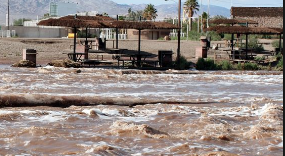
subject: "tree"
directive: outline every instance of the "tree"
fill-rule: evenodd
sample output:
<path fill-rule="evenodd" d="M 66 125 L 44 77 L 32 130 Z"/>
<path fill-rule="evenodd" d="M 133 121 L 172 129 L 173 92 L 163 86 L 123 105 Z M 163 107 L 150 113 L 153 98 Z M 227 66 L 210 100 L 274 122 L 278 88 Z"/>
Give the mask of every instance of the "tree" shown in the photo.
<path fill-rule="evenodd" d="M 202 15 L 202 21 L 203 27 L 202 27 L 204 31 L 207 27 L 207 22 L 208 14 L 205 12 L 203 12 Z"/>
<path fill-rule="evenodd" d="M 23 26 L 24 22 L 27 21 L 31 21 L 31 19 L 22 18 L 20 19 L 14 20 L 13 23 L 14 26 Z"/>
<path fill-rule="evenodd" d="M 199 11 L 199 7 L 200 7 L 197 1 L 198 0 L 187 0 L 184 4 L 184 8 L 185 8 L 187 15 L 188 13 L 188 18 L 190 18 L 189 22 L 190 30 L 191 32 L 192 28 L 192 18 L 195 13 L 198 13 L 195 11 Z"/>
<path fill-rule="evenodd" d="M 133 21 L 138 21 L 140 17 L 144 16 L 143 15 L 143 12 L 144 11 L 140 10 L 136 12 L 132 11 L 130 7 L 128 10 L 128 14 L 126 20 Z"/>
<path fill-rule="evenodd" d="M 154 5 L 150 4 L 148 4 L 144 10 L 143 13 L 143 18 L 147 20 L 153 20 L 154 19 L 155 20 L 158 15 L 157 14 L 157 9 L 155 9 Z"/>

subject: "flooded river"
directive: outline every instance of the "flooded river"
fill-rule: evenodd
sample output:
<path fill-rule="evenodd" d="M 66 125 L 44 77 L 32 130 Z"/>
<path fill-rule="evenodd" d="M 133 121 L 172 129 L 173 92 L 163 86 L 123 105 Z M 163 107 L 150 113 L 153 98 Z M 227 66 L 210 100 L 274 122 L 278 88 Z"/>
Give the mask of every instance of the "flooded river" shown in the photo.
<path fill-rule="evenodd" d="M 236 155 L 249 156 L 279 156 L 283 154 L 283 72 L 247 71 L 187 71 L 183 72 L 171 71 L 147 71 L 100 69 L 70 69 L 49 67 L 37 68 L 20 68 L 0 67 L 0 155 L 120 155 L 124 156 L 157 155 L 206 156 L 219 155 L 232 156 Z"/>

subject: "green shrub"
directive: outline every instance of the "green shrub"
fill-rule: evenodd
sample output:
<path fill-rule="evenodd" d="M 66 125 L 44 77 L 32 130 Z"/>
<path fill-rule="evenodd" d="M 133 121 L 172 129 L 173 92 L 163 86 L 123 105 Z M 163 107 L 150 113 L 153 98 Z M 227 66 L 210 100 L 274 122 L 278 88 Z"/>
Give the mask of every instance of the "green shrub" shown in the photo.
<path fill-rule="evenodd" d="M 243 65 L 239 62 L 236 66 L 235 68 L 238 70 L 243 70 Z"/>
<path fill-rule="evenodd" d="M 277 66 L 276 67 L 281 70 L 283 71 L 283 56 L 278 62 Z"/>
<path fill-rule="evenodd" d="M 222 70 L 233 70 L 234 69 L 233 65 L 228 61 L 224 60 L 222 61 L 218 64 L 218 68 Z"/>
<path fill-rule="evenodd" d="M 191 62 L 188 62 L 186 58 L 184 56 L 180 56 L 180 64 L 178 64 L 178 60 L 175 61 L 175 68 L 178 70 L 183 70 L 191 68 L 190 67 Z"/>
<path fill-rule="evenodd" d="M 281 60 L 282 58 L 283 60 L 283 55 L 280 53 L 279 53 L 275 56 L 277 61 Z"/>
<path fill-rule="evenodd" d="M 211 41 L 221 41 L 221 37 L 217 32 L 211 31 L 207 33 L 209 34 L 208 35 L 211 37 Z"/>
<path fill-rule="evenodd" d="M 206 60 L 202 58 L 199 58 L 196 64 L 196 69 L 199 70 L 217 70 L 218 68 L 216 64 L 215 65 L 214 60 L 207 58 Z"/>
<path fill-rule="evenodd" d="M 279 48 L 279 40 L 275 40 L 271 43 L 272 45 L 272 47 L 277 48 Z M 283 48 L 283 41 L 281 41 L 281 48 Z"/>
<path fill-rule="evenodd" d="M 204 34 L 199 33 L 197 33 L 199 32 L 192 30 L 194 31 L 189 31 L 188 39 L 194 41 L 200 41 L 201 34 L 202 35 Z"/>
<path fill-rule="evenodd" d="M 257 64 L 255 63 L 245 63 L 243 67 L 244 70 L 258 70 L 259 69 Z"/>
<path fill-rule="evenodd" d="M 253 59 L 256 61 L 261 61 L 265 60 L 265 56 L 258 56 Z"/>

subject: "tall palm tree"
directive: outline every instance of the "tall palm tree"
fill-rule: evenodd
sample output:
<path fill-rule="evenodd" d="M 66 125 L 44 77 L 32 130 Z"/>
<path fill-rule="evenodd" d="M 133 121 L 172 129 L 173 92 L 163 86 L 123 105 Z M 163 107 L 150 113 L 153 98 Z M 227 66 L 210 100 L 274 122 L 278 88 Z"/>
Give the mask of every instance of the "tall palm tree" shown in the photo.
<path fill-rule="evenodd" d="M 144 10 L 143 14 L 143 18 L 147 20 L 151 20 L 156 19 L 157 15 L 158 17 L 157 13 L 157 9 L 155 9 L 154 5 L 150 4 L 148 4 Z"/>
<path fill-rule="evenodd" d="M 202 15 L 202 21 L 203 27 L 202 27 L 204 31 L 207 27 L 207 23 L 208 15 L 206 12 L 203 12 Z"/>
<path fill-rule="evenodd" d="M 186 0 L 184 4 L 184 8 L 186 9 L 186 13 L 188 13 L 188 18 L 190 18 L 189 22 L 190 28 L 191 31 L 192 29 L 192 18 L 195 13 L 197 13 L 198 10 L 199 12 L 199 7 L 200 7 L 197 1 L 198 0 Z"/>

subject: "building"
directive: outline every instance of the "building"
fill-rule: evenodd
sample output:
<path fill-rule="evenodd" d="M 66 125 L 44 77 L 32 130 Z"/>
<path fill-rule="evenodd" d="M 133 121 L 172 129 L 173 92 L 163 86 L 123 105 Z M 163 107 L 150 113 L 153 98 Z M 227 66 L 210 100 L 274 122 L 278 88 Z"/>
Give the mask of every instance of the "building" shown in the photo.
<path fill-rule="evenodd" d="M 170 32 L 170 29 L 146 29 L 141 31 L 141 39 L 150 40 L 156 40 L 162 38 L 166 37 L 164 36 L 169 36 Z M 138 39 L 139 31 L 139 30 L 132 29 L 128 29 L 127 32 L 127 38 L 130 39 Z"/>
<path fill-rule="evenodd" d="M 50 5 L 50 12 L 49 12 L 51 17 L 59 17 L 77 13 L 77 3 L 67 2 L 51 2 Z"/>
<path fill-rule="evenodd" d="M 283 7 L 232 7 L 231 10 L 231 17 L 234 19 L 243 19 L 252 20 L 258 22 L 257 28 L 258 27 L 270 27 L 283 28 Z"/>

